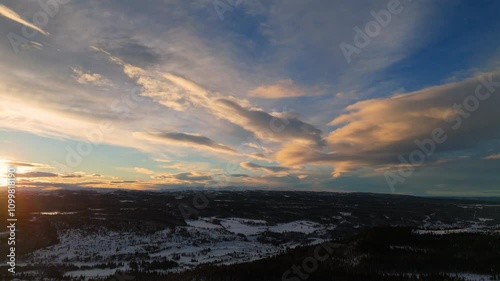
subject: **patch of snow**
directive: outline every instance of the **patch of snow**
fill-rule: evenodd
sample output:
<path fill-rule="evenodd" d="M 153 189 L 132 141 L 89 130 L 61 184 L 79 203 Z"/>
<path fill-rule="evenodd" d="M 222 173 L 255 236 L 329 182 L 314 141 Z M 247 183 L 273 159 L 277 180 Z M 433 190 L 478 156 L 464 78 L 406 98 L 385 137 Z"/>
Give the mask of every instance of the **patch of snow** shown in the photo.
<path fill-rule="evenodd" d="M 94 277 L 106 277 L 115 274 L 115 273 L 117 269 L 90 269 L 88 270 L 82 270 L 72 271 L 65 273 L 65 276 L 78 277 L 83 276 L 87 278 Z"/>
<path fill-rule="evenodd" d="M 273 232 L 283 233 L 286 232 L 298 232 L 308 234 L 312 233 L 317 230 L 321 229 L 322 227 L 320 224 L 308 221 L 295 221 L 293 222 L 287 223 L 269 227 L 269 230 Z"/>

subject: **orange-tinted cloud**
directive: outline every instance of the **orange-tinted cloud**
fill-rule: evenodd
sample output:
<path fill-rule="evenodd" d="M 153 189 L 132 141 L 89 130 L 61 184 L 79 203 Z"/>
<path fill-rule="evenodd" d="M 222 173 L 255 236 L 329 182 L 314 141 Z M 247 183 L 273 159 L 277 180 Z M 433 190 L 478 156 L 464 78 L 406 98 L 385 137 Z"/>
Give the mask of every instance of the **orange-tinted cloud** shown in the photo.
<path fill-rule="evenodd" d="M 326 136 L 327 149 L 320 150 L 310 146 L 293 144 L 284 146 L 276 155 L 276 159 L 282 164 L 291 165 L 310 163 L 322 164 L 331 163 L 334 167 L 333 176 L 338 176 L 358 168 L 370 166 L 399 164 L 398 155 L 407 156 L 410 152 L 420 149 L 418 143 L 431 139 L 435 130 L 442 130 L 446 139 L 445 143 L 435 144 L 435 153 L 457 151 L 473 147 L 481 141 L 494 139 L 499 136 L 500 120 L 497 116 L 500 93 L 500 71 L 476 76 L 457 83 L 451 83 L 397 96 L 367 100 L 356 103 L 346 108 L 346 113 L 331 121 L 330 125 L 339 127 Z"/>
<path fill-rule="evenodd" d="M 268 85 L 263 85 L 258 87 L 254 89 L 249 92 L 249 96 L 268 99 L 288 98 L 292 97 L 309 96 L 322 95 L 323 92 L 316 90 L 303 88 L 295 84 L 294 81 L 290 79 L 280 80 L 274 84 Z"/>
<path fill-rule="evenodd" d="M 45 31 L 33 24 L 24 19 L 18 14 L 14 11 L 4 5 L 0 4 L 0 15 L 25 26 L 33 29 L 45 35 L 49 35 L 49 33 Z"/>

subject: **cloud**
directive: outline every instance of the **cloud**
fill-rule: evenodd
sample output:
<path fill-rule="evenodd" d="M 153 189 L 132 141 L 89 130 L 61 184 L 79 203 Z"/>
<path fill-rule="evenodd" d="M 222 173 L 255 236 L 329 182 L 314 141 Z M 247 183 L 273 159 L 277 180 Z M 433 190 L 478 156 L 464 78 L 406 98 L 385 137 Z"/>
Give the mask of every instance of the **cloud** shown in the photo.
<path fill-rule="evenodd" d="M 43 47 L 44 45 L 38 42 L 32 41 L 28 41 L 20 44 L 20 46 L 23 50 L 36 49 L 40 50 L 44 48 Z"/>
<path fill-rule="evenodd" d="M 80 69 L 76 68 L 72 68 L 73 72 L 74 72 L 75 76 L 74 76 L 77 82 L 83 84 L 94 84 L 100 86 L 111 85 L 112 83 L 110 80 L 97 73 L 86 73 L 84 72 Z"/>
<path fill-rule="evenodd" d="M 44 164 L 32 163 L 27 162 L 13 161 L 9 161 L 5 163 L 8 164 L 6 165 L 17 167 L 35 167 L 39 168 L 43 167 L 45 168 L 50 167 Z"/>
<path fill-rule="evenodd" d="M 24 186 L 22 187 L 32 188 L 36 188 L 44 190 L 51 189 L 51 190 L 60 189 L 78 190 L 82 189 L 99 188 L 129 189 L 138 190 L 150 190 L 155 188 L 151 188 L 146 184 L 135 181 L 118 181 L 114 182 L 106 181 L 90 181 L 70 183 L 64 183 L 42 182 L 24 181 L 20 183 Z"/>
<path fill-rule="evenodd" d="M 232 174 L 228 176 L 231 176 L 229 177 L 244 178 L 249 178 L 249 175 L 245 174 Z"/>
<path fill-rule="evenodd" d="M 271 173 L 281 172 L 290 170 L 290 168 L 277 166 L 264 166 L 250 162 L 244 162 L 240 164 L 240 166 L 246 169 L 253 171 L 265 171 Z"/>
<path fill-rule="evenodd" d="M 28 171 L 30 172 L 19 173 L 17 176 L 21 178 L 48 178 L 48 177 L 52 178 L 69 179 L 78 178 L 82 178 L 86 176 L 85 173 L 81 173 L 63 174 L 58 174 L 49 172 L 35 171 Z"/>
<path fill-rule="evenodd" d="M 140 67 L 146 67 L 157 64 L 161 63 L 162 56 L 156 48 L 145 45 L 139 41 L 139 40 L 126 35 L 117 36 L 112 35 L 100 41 L 99 47 L 105 50 L 114 56 L 119 57 L 129 64 L 136 65 Z"/>
<path fill-rule="evenodd" d="M 174 164 L 168 164 L 162 165 L 159 167 L 166 169 L 173 169 L 182 171 L 199 170 L 206 170 L 210 168 L 210 163 L 204 162 L 199 162 L 179 163 L 178 161 Z"/>
<path fill-rule="evenodd" d="M 201 104 L 195 101 L 196 97 L 175 85 L 171 80 L 172 76 L 147 71 L 139 67 L 126 63 L 120 59 L 112 56 L 105 52 L 105 53 L 109 55 L 109 60 L 123 66 L 124 74 L 135 80 L 138 85 L 142 87 L 142 96 L 149 97 L 164 106 L 172 109 L 176 111 L 185 111 L 187 107 L 188 107 L 194 104 Z"/>
<path fill-rule="evenodd" d="M 131 180 L 120 180 L 118 181 L 112 181 L 109 183 L 113 184 L 117 184 L 132 183 L 136 183 L 139 181 Z M 88 182 L 88 184 L 93 184 L 98 182 L 99 181 L 95 181 L 91 182 Z"/>
<path fill-rule="evenodd" d="M 419 32 L 437 23 L 425 15 L 436 5 L 421 5 L 414 1 L 383 30 L 361 53 L 353 55 L 351 65 L 347 63 L 338 47 L 341 42 L 353 43 L 355 26 L 362 27 L 371 19 L 370 11 L 379 11 L 387 6 L 387 0 L 371 1 L 367 3 L 322 0 L 311 2 L 282 0 L 270 1 L 257 17 L 252 12 L 243 29 L 236 17 L 228 17 L 230 29 L 217 18 L 213 21 L 206 9 L 213 9 L 211 1 L 203 1 L 209 6 L 200 9 L 178 0 L 146 4 L 132 1 L 92 1 L 78 4 L 79 9 L 66 9 L 51 20 L 54 36 L 43 37 L 44 56 L 6 56 L 1 67 L 0 88 L 5 102 L 0 108 L 1 127 L 8 135 L 19 130 L 35 136 L 28 142 L 36 142 L 36 136 L 53 138 L 48 144 L 57 146 L 60 141 L 88 141 L 88 132 L 99 139 L 92 144 L 105 143 L 129 151 L 136 149 L 153 157 L 165 156 L 172 165 L 157 167 L 167 172 L 210 171 L 225 164 L 215 157 L 242 161 L 241 143 L 259 144 L 249 148 L 264 153 L 268 160 L 275 155 L 279 162 L 261 162 L 272 167 L 251 163 L 242 165 L 276 175 L 272 170 L 308 163 L 335 167 L 336 177 L 362 167 L 384 168 L 397 166 L 397 156 L 415 148 L 414 137 L 429 137 L 427 130 L 440 124 L 438 116 L 447 106 L 444 98 L 423 97 L 427 104 L 421 106 L 418 101 L 405 102 L 383 98 L 357 103 L 338 116 L 346 104 L 363 99 L 390 95 L 395 90 L 438 82 L 440 75 L 410 79 L 406 71 L 387 76 L 387 68 L 399 60 L 404 68 L 416 58 L 409 56 L 441 29 L 435 27 L 432 32 Z M 486 119 L 471 116 L 461 128 L 471 131 L 463 138 L 453 142 L 454 131 L 448 132 L 450 142 L 439 147 L 439 152 L 451 151 L 475 145 L 474 135 L 482 142 L 492 138 L 481 129 L 479 133 L 468 127 L 492 127 Z M 317 183 L 330 175 L 323 166 L 304 171 L 307 181 Z M 141 102 L 129 107 L 122 93 L 132 88 L 140 88 Z M 301 116 L 290 112 L 272 112 L 271 108 L 282 108 L 282 98 L 287 98 L 287 105 L 300 110 Z M 164 137 L 131 134 L 138 132 L 190 132 Z M 240 182 L 269 185 L 264 178 L 241 177 Z M 295 177 L 284 178 L 280 175 L 272 179 L 296 186 Z M 96 90 L 92 85 L 107 85 L 101 79 L 109 79 L 113 85 Z M 13 52 L 7 40 L 0 48 L 7 54 Z M 24 48 L 42 48 L 37 42 L 26 42 Z M 426 66 L 426 60 L 420 60 L 415 72 Z M 61 175 L 50 180 L 73 181 Z M 331 95 L 318 96 L 326 87 Z M 483 46 L 476 50 L 488 58 Z M 179 177 L 170 176 L 171 180 L 183 184 Z M 116 102 L 127 112 L 117 112 Z M 137 177 L 131 165 L 128 175 Z M 207 157 L 203 151 L 217 151 Z M 257 4 L 248 0 L 243 6 Z M 96 162 L 95 156 L 84 161 Z M 88 45 L 98 46 L 89 52 Z M 105 121 L 112 126 L 101 126 Z M 496 161 L 483 161 L 487 165 Z"/>
<path fill-rule="evenodd" d="M 44 188 L 41 190 L 46 191 L 55 191 L 63 189 L 59 187 L 47 187 L 49 188 Z"/>
<path fill-rule="evenodd" d="M 493 154 L 495 155 L 490 155 L 482 159 L 493 160 L 499 160 L 500 158 L 500 154 Z"/>
<path fill-rule="evenodd" d="M 321 91 L 303 88 L 296 85 L 293 80 L 289 79 L 276 81 L 276 84 L 268 85 L 263 85 L 258 87 L 254 89 L 249 92 L 249 96 L 261 98 L 270 99 L 284 98 L 306 96 L 320 95 L 324 94 Z"/>
<path fill-rule="evenodd" d="M 338 127 L 325 138 L 327 142 L 326 150 L 321 151 L 308 146 L 293 144 L 284 146 L 276 155 L 277 160 L 287 165 L 310 163 L 322 164 L 329 163 L 334 166 L 334 176 L 338 177 L 344 173 L 361 167 L 400 164 L 399 155 L 407 159 L 410 152 L 420 149 L 419 143 L 428 142 L 438 130 L 447 138 L 443 143 L 435 143 L 435 150 L 429 158 L 439 153 L 458 151 L 475 147 L 482 141 L 494 140 L 499 137 L 500 120 L 496 118 L 500 97 L 498 84 L 500 80 L 500 71 L 491 73 L 484 73 L 457 83 L 451 83 L 423 89 L 412 93 L 402 94 L 387 98 L 381 98 L 362 101 L 346 107 L 346 113 L 334 119 L 329 125 Z M 476 110 L 469 110 L 474 105 Z"/>
<path fill-rule="evenodd" d="M 321 135 L 322 132 L 314 126 L 301 120 L 296 116 L 290 113 L 275 113 L 271 114 L 251 106 L 249 102 L 245 100 L 241 100 L 231 97 L 219 97 L 210 93 L 201 86 L 194 82 L 184 78 L 170 74 L 165 74 L 164 76 L 186 91 L 192 103 L 198 106 L 204 107 L 216 117 L 226 120 L 256 134 L 260 138 L 267 141 L 271 140 L 276 141 L 293 141 L 295 140 L 322 145 L 323 141 Z"/>
<path fill-rule="evenodd" d="M 36 72 L 38 66 L 25 72 L 18 69 L 0 77 L 0 91 L 5 99 L 11 106 L 0 106 L 0 119 L 10 121 L 4 122 L 0 125 L 3 129 L 28 132 L 35 135 L 49 137 L 55 139 L 89 140 L 89 133 L 93 135 L 91 142 L 104 142 L 108 144 L 130 147 L 150 152 L 156 148 L 146 143 L 142 140 L 130 137 L 131 133 L 145 126 L 145 122 L 159 124 L 168 118 L 168 112 L 151 100 L 143 97 L 137 97 L 134 86 L 119 81 L 111 87 L 100 88 L 98 91 L 85 85 L 75 83 L 70 64 L 62 67 L 66 73 L 61 73 L 48 66 L 40 72 Z M 119 68 L 111 72 L 102 72 L 114 78 L 117 74 L 128 80 Z M 34 73 L 43 73 L 51 77 L 59 77 L 52 79 L 44 78 Z M 9 66 L 0 64 L 0 70 L 6 70 Z"/>
<path fill-rule="evenodd" d="M 176 74 L 157 71 L 151 71 L 129 64 L 101 49 L 94 47 L 93 49 L 107 56 L 110 61 L 123 67 L 124 74 L 137 82 L 143 89 L 141 95 L 149 97 L 160 104 L 176 111 L 187 113 L 201 107 L 215 119 L 224 119 L 252 133 L 262 140 L 278 142 L 301 142 L 312 143 L 318 146 L 323 145 L 322 132 L 314 126 L 299 119 L 297 115 L 289 112 L 275 113 L 268 113 L 251 105 L 249 101 L 229 96 L 223 96 L 216 92 L 208 90 L 196 82 Z M 181 136 L 171 136 L 165 135 L 164 139 L 182 144 L 187 143 L 202 145 L 209 140 L 195 140 L 191 137 L 183 136 L 183 140 L 177 139 Z M 233 150 L 226 146 L 221 146 L 211 143 L 205 146 L 228 152 Z M 262 158 L 262 155 L 255 154 L 255 158 Z M 154 139 L 158 140 L 158 132 Z M 147 136 L 150 140 L 152 136 Z"/>
<path fill-rule="evenodd" d="M 321 130 L 288 112 L 271 114 L 251 106 L 248 101 L 229 97 L 225 97 L 207 90 L 197 83 L 186 78 L 170 73 L 152 72 L 126 63 L 120 59 L 111 55 L 104 50 L 94 49 L 108 56 L 109 60 L 123 66 L 125 74 L 136 81 L 144 89 L 141 95 L 150 97 L 159 103 L 174 110 L 184 112 L 191 107 L 201 107 L 218 119 L 224 119 L 253 133 L 262 139 L 276 141 L 299 141 L 323 145 Z"/>
<path fill-rule="evenodd" d="M 52 177 L 59 177 L 59 175 L 54 173 L 46 172 L 40 172 L 32 171 L 34 172 L 29 172 L 16 175 L 21 178 L 35 178 Z"/>
<path fill-rule="evenodd" d="M 183 183 L 192 184 L 204 184 L 209 182 L 213 182 L 213 178 L 211 174 L 207 173 L 199 172 L 184 172 L 186 173 L 170 174 L 163 174 L 155 176 L 155 179 L 157 179 L 161 180 L 166 183 L 171 184 L 179 184 Z"/>
<path fill-rule="evenodd" d="M 295 141 L 310 143 L 321 147 L 324 143 L 321 135 L 322 131 L 318 129 L 314 126 L 308 123 L 303 121 L 289 113 L 277 113 L 271 114 L 259 109 L 246 108 L 234 101 L 227 99 L 218 99 L 217 103 L 225 113 L 224 118 L 253 132 L 261 139 L 265 140 L 284 141 L 290 142 Z"/>
<path fill-rule="evenodd" d="M 27 21 L 14 11 L 2 4 L 0 4 L 0 16 L 3 16 L 11 20 L 26 26 L 27 27 L 31 28 L 45 35 L 49 35 L 49 33 L 45 31 L 33 24 Z"/>
<path fill-rule="evenodd" d="M 68 174 L 66 175 L 62 175 L 61 178 L 81 178 L 85 176 L 81 174 Z"/>
<path fill-rule="evenodd" d="M 151 175 L 155 173 L 154 171 L 144 168 L 139 167 L 135 167 L 134 170 L 136 172 L 142 174 Z"/>
<path fill-rule="evenodd" d="M 230 147 L 223 144 L 218 143 L 207 137 L 195 134 L 184 133 L 176 132 L 152 132 L 150 133 L 136 133 L 136 135 L 147 138 L 147 139 L 160 141 L 166 143 L 172 143 L 187 146 L 201 148 L 211 148 L 209 149 L 220 151 L 232 153 L 236 153 L 236 151 Z"/>
<path fill-rule="evenodd" d="M 355 34 L 353 28 L 357 26 L 363 29 L 372 18 L 369 11 L 379 11 L 387 8 L 388 1 L 371 1 L 367 3 L 348 1 L 321 0 L 312 2 L 280 0 L 270 2 L 265 22 L 260 27 L 275 47 L 275 63 L 272 67 L 288 67 L 292 64 L 301 70 L 294 70 L 302 76 L 311 76 L 319 81 L 328 79 L 342 90 L 363 88 L 379 78 L 380 71 L 408 56 L 417 50 L 426 42 L 427 38 L 432 36 L 433 32 L 420 32 L 429 28 L 429 14 L 437 5 L 424 5 L 415 1 L 401 2 L 404 7 L 404 11 L 398 15 L 393 15 L 390 24 L 382 28 L 381 32 L 358 54 L 353 55 L 350 65 L 348 64 L 339 46 L 343 41 L 352 45 Z"/>

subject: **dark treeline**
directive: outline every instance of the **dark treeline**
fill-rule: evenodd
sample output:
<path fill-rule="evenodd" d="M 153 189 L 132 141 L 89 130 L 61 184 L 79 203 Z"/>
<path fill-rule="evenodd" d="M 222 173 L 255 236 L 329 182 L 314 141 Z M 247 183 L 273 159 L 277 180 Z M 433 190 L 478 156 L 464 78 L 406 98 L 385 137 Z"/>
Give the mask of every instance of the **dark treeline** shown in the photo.
<path fill-rule="evenodd" d="M 310 246 L 298 248 L 285 253 L 266 259 L 244 264 L 228 265 L 203 265 L 194 270 L 185 272 L 165 275 L 155 273 L 137 272 L 130 272 L 139 281 L 145 280 L 180 281 L 252 281 L 256 280 L 269 281 L 297 281 L 306 279 L 310 281 L 332 281 L 336 280 L 351 281 L 381 280 L 385 281 L 400 280 L 427 280 L 431 281 L 454 280 L 464 280 L 453 273 L 470 273 L 483 274 L 495 278 L 500 278 L 500 235 L 474 234 L 420 235 L 413 233 L 411 228 L 398 228 L 382 227 L 368 230 L 347 241 L 330 243 L 334 250 L 330 258 L 323 262 L 319 262 L 317 270 L 310 274 L 302 270 L 304 278 L 290 272 L 283 280 L 283 273 L 291 269 L 293 265 L 301 265 L 306 257 L 314 257 L 314 251 L 317 246 Z"/>
<path fill-rule="evenodd" d="M 470 273 L 481 274 L 493 279 L 500 279 L 500 235 L 472 233 L 437 235 L 427 234 L 423 235 L 417 234 L 410 228 L 396 227 L 376 227 L 363 232 L 346 241 L 332 241 L 326 244 L 331 251 L 325 261 L 317 261 L 317 269 L 311 272 L 304 271 L 304 259 L 315 257 L 315 251 L 319 246 L 306 246 L 290 250 L 272 257 L 244 264 L 224 265 L 207 264 L 198 266 L 196 269 L 179 273 L 166 273 L 165 271 L 176 267 L 178 263 L 166 259 L 151 263 L 139 259 L 128 262 L 132 271 L 125 273 L 136 281 L 287 281 L 299 281 L 303 280 L 316 281 L 354 281 L 379 280 L 383 281 L 410 280 L 440 281 L 465 280 L 454 273 Z M 46 279 L 30 275 L 18 276 L 23 280 L 84 280 L 84 277 L 79 278 L 64 276 L 64 272 L 77 269 L 75 267 L 62 265 L 37 269 L 43 271 L 43 275 Z M 294 265 L 301 266 L 301 275 L 294 273 L 292 269 Z M 86 279 L 92 281 L 117 280 L 112 278 Z M 110 263 L 93 266 L 97 268 L 110 267 Z M 290 271 L 284 278 L 283 273 Z"/>

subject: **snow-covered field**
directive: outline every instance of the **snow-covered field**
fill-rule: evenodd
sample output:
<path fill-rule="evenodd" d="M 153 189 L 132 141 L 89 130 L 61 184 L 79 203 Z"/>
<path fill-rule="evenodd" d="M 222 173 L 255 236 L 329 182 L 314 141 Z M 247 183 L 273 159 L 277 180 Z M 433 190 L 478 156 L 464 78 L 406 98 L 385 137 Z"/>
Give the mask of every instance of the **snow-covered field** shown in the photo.
<path fill-rule="evenodd" d="M 331 225 L 324 226 L 308 221 L 294 221 L 286 223 L 270 225 L 265 220 L 254 220 L 239 218 L 201 218 L 197 220 L 187 221 L 188 226 L 162 230 L 149 235 L 141 235 L 131 232 L 115 232 L 103 228 L 98 231 L 88 232 L 77 229 L 62 230 L 58 233 L 60 242 L 56 245 L 35 251 L 27 263 L 36 265 L 45 264 L 63 264 L 83 266 L 92 266 L 109 262 L 121 262 L 133 259 L 139 255 L 141 261 L 157 261 L 165 258 L 176 262 L 180 265 L 171 271 L 179 271 L 192 268 L 199 264 L 213 262 L 220 264 L 229 264 L 245 262 L 265 258 L 284 250 L 288 247 L 293 248 L 300 245 L 322 243 L 326 229 L 335 227 Z M 302 240 L 275 244 L 262 242 L 259 238 L 269 232 L 278 233 L 295 233 L 303 237 L 307 237 L 306 241 Z M 114 273 L 117 269 L 106 268 L 71 271 L 65 274 L 73 276 L 106 276 Z M 128 261 L 118 269 L 124 270 L 128 268 Z"/>
<path fill-rule="evenodd" d="M 447 274 L 452 277 L 457 277 L 462 278 L 466 280 L 473 281 L 500 281 L 497 279 L 492 279 L 492 277 L 488 275 L 477 274 L 469 273 L 456 273 L 452 274 Z"/>
<path fill-rule="evenodd" d="M 266 231 L 277 232 L 275 233 L 294 232 L 309 234 L 324 228 L 320 224 L 308 221 L 295 221 L 283 224 L 267 225 L 266 221 L 260 220 L 255 220 L 236 218 L 219 219 L 213 218 L 201 218 L 203 219 L 187 221 L 188 225 L 199 228 L 205 228 L 210 229 L 223 228 L 232 233 L 247 235 L 255 235 Z M 211 223 L 215 220 L 217 220 L 218 224 Z"/>
<path fill-rule="evenodd" d="M 176 272 L 191 269 L 203 263 L 228 264 L 243 263 L 268 257 L 298 246 L 316 244 L 329 240 L 328 232 L 344 224 L 348 224 L 352 213 L 342 212 L 335 223 L 320 223 L 304 220 L 275 224 L 262 220 L 232 217 L 227 218 L 207 217 L 186 221 L 187 225 L 169 228 L 148 234 L 141 234 L 131 231 L 113 231 L 103 227 L 92 231 L 85 231 L 81 229 L 62 229 L 58 230 L 59 244 L 35 251 L 26 261 L 25 265 L 59 265 L 63 264 L 80 267 L 64 274 L 68 276 L 104 277 L 114 274 L 116 270 L 125 271 L 129 270 L 131 261 L 159 262 L 164 261 L 174 261 L 179 265 L 168 270 L 156 271 L 164 273 L 169 271 Z M 432 220 L 431 216 L 426 217 L 422 222 L 421 228 L 414 231 L 419 234 L 447 234 L 469 232 L 494 232 L 499 233 L 498 226 L 488 226 L 489 218 L 477 218 L 473 221 L 458 221 L 452 224 L 447 224 Z M 467 275 L 468 280 L 481 280 L 484 276 Z M 361 226 L 357 224 L 352 228 Z"/>
<path fill-rule="evenodd" d="M 414 231 L 414 233 L 419 234 L 425 234 L 444 235 L 448 234 L 469 233 L 500 233 L 500 229 L 496 226 L 487 226 L 486 223 L 495 220 L 490 218 L 478 218 L 474 221 L 458 221 L 452 224 L 446 224 L 439 222 L 431 222 L 431 218 L 428 216 L 421 222 L 423 223 L 422 228 Z"/>
<path fill-rule="evenodd" d="M 480 274 L 468 273 L 449 273 L 445 272 L 442 274 L 446 274 L 450 277 L 454 277 L 463 278 L 464 280 L 471 281 L 500 281 L 500 280 L 496 279 L 489 275 Z M 410 276 L 413 275 L 418 276 L 416 277 L 422 278 L 420 274 L 410 273 L 405 273 L 405 274 Z M 404 273 L 402 273 L 398 273 L 390 272 L 385 274 L 390 275 L 399 275 Z"/>
<path fill-rule="evenodd" d="M 64 275 L 75 277 L 85 276 L 86 277 L 106 277 L 115 274 L 115 273 L 117 269 L 91 269 L 89 270 L 80 270 L 68 272 Z"/>

